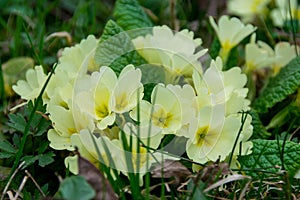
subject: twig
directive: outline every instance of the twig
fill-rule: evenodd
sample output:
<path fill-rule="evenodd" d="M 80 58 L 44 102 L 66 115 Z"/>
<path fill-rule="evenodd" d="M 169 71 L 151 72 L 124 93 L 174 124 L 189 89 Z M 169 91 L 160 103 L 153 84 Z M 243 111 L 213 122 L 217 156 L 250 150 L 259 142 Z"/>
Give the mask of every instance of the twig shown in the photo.
<path fill-rule="evenodd" d="M 289 141 L 292 139 L 295 134 L 299 131 L 300 127 L 300 126 L 296 128 L 296 129 L 291 135 L 289 139 Z"/>
<path fill-rule="evenodd" d="M 205 193 L 220 186 L 230 182 L 240 180 L 247 179 L 251 179 L 251 177 L 242 175 L 235 174 L 237 175 L 233 175 L 226 177 L 228 178 L 222 179 L 219 181 L 213 184 L 206 188 L 203 192 Z"/>
<path fill-rule="evenodd" d="M 241 193 L 238 200 L 240 200 L 244 199 L 244 197 L 246 193 L 247 189 L 248 189 L 251 182 L 251 180 L 247 182 L 245 186 L 241 192 Z"/>
<path fill-rule="evenodd" d="M 13 200 L 17 200 L 17 199 L 25 185 L 28 178 L 28 176 L 25 176 L 22 181 L 20 187 L 19 185 L 18 191 L 17 191 Z"/>
<path fill-rule="evenodd" d="M 179 29 L 178 25 L 177 27 L 176 18 L 176 4 L 175 0 L 170 0 L 170 11 L 171 23 L 171 27 L 176 31 L 180 30 Z"/>
<path fill-rule="evenodd" d="M 7 191 L 7 193 L 9 197 L 10 200 L 13 200 L 14 197 L 12 192 L 11 191 Z"/>
<path fill-rule="evenodd" d="M 26 169 L 25 172 L 30 179 L 32 180 L 36 187 L 39 191 L 41 195 L 45 198 L 46 196 L 38 184 L 32 176 Z"/>
<path fill-rule="evenodd" d="M 12 181 L 14 177 L 20 169 L 25 163 L 25 161 L 23 161 L 13 173 L 10 178 L 5 187 L 1 196 L 1 200 L 3 200 L 4 197 L 8 189 L 8 188 Z"/>

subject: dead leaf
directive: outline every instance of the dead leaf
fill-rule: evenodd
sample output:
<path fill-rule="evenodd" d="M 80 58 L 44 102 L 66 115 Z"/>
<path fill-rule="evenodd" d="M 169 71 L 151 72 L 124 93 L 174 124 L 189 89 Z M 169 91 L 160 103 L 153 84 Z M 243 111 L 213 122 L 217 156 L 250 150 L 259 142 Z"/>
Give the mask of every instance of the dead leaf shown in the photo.
<path fill-rule="evenodd" d="M 217 161 L 211 164 L 206 166 L 200 170 L 196 178 L 196 182 L 199 180 L 201 180 L 209 185 L 213 184 L 214 182 L 219 180 L 223 175 L 227 175 L 231 173 L 228 163 L 224 162 L 219 162 L 219 160 L 217 160 Z"/>
<path fill-rule="evenodd" d="M 92 186 L 96 193 L 95 200 L 117 200 L 117 196 L 108 180 L 106 179 L 99 169 L 98 169 L 90 162 L 86 159 L 80 156 L 79 152 L 78 155 L 78 161 L 79 175 L 80 175 L 85 178 L 88 183 Z"/>
<path fill-rule="evenodd" d="M 162 165 L 160 164 L 155 165 L 152 171 L 151 172 L 153 178 L 174 178 L 174 181 L 170 184 L 178 185 L 182 182 L 186 180 L 185 179 L 191 175 L 191 172 L 182 164 L 178 161 L 170 160 L 165 160 L 162 167 Z M 162 174 L 162 169 L 163 167 L 163 172 Z"/>

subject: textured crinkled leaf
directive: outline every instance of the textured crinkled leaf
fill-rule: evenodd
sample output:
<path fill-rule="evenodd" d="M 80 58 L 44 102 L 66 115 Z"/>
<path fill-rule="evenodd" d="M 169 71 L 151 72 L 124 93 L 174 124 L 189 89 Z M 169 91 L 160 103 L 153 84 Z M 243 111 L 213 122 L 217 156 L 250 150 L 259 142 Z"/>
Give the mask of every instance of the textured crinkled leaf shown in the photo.
<path fill-rule="evenodd" d="M 100 42 L 96 50 L 95 57 L 95 62 L 101 66 L 108 66 L 118 59 L 119 59 L 120 66 L 126 64 L 126 60 L 123 56 L 126 52 L 130 52 L 135 49 L 134 48 L 133 44 L 132 44 L 130 39 L 126 32 L 123 31 L 114 21 L 110 20 L 106 25 L 104 31 L 104 33 L 100 40 Z"/>
<path fill-rule="evenodd" d="M 252 116 L 252 121 L 251 123 L 253 127 L 253 130 L 252 139 L 265 139 L 270 137 L 271 135 L 271 133 L 267 132 L 266 128 L 265 127 L 262 123 L 257 112 L 256 111 L 252 109 L 250 112 L 251 118 Z"/>
<path fill-rule="evenodd" d="M 282 164 L 280 157 L 282 151 L 283 145 L 283 141 L 271 140 L 262 140 L 258 139 L 252 141 L 253 143 L 252 154 L 240 157 L 239 161 L 242 166 L 242 170 L 245 170 L 245 173 L 251 175 L 253 178 L 258 177 L 270 176 L 270 173 L 276 173 L 280 172 Z M 300 144 L 289 141 L 286 141 L 284 146 L 283 161 L 285 169 L 288 173 L 290 177 L 293 177 L 300 168 Z M 269 173 L 264 173 L 263 171 L 267 171 Z"/>
<path fill-rule="evenodd" d="M 300 84 L 300 57 L 296 57 L 296 58 L 292 60 L 289 64 L 282 68 L 278 75 L 273 78 L 270 79 L 269 83 L 258 98 L 254 101 L 253 106 L 258 112 L 259 113 L 265 113 L 277 103 L 282 101 L 283 100 L 288 96 L 294 93 L 298 88 Z"/>
<path fill-rule="evenodd" d="M 117 25 L 114 21 L 110 20 L 106 25 L 95 54 L 95 60 L 98 65 L 103 66 L 108 66 L 112 68 L 115 72 L 118 75 L 125 66 L 129 64 L 132 64 L 136 66 L 145 63 L 144 59 L 137 53 L 131 41 L 131 39 L 126 32 L 124 32 L 122 28 Z"/>
<path fill-rule="evenodd" d="M 117 0 L 116 5 L 115 3 L 114 15 L 117 20 L 117 23 L 125 30 L 130 30 L 140 28 L 148 27 L 152 27 L 153 25 L 151 21 L 146 14 L 142 8 L 139 4 L 137 0 Z"/>
<path fill-rule="evenodd" d="M 106 24 L 102 34 L 100 38 L 100 43 L 106 40 L 112 36 L 116 35 L 124 31 L 117 23 L 116 25 L 116 22 L 112 20 L 108 20 L 108 22 Z"/>

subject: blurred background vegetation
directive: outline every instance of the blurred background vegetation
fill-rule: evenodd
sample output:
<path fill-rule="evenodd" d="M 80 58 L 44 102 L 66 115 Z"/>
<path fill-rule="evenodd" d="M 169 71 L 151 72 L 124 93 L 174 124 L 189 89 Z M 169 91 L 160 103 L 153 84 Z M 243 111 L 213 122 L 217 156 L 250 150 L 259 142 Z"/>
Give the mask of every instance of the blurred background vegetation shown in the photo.
<path fill-rule="evenodd" d="M 112 18 L 112 11 L 115 0 L 18 0 L 0 0 L 0 55 L 2 63 L 12 58 L 23 56 L 30 56 L 34 55 L 33 48 L 37 53 L 39 58 L 34 58 L 36 64 L 42 64 L 46 66 L 52 65 L 57 60 L 56 56 L 60 48 L 73 45 L 90 34 L 94 34 L 98 37 L 100 36 L 107 20 Z M 139 1 L 148 14 L 156 24 L 166 24 L 175 29 L 184 28 L 189 28 L 197 33 L 200 33 L 202 20 L 205 15 L 210 14 L 215 15 L 220 12 L 224 12 L 225 0 L 216 1 L 200 0 L 141 0 Z M 65 32 L 65 34 L 60 34 L 49 38 L 50 35 L 58 32 Z"/>

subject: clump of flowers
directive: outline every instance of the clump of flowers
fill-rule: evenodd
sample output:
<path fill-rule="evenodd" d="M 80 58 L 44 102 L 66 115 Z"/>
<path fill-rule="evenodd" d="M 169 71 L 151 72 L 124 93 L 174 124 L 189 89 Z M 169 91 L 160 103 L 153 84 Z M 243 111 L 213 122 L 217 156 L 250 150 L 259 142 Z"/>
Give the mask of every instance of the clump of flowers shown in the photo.
<path fill-rule="evenodd" d="M 267 5 L 272 1 L 270 0 L 229 0 L 228 3 L 228 10 L 230 13 L 238 16 L 241 17 L 244 22 L 249 22 L 253 21 L 255 17 L 260 17 L 264 18 L 267 12 Z"/>
<path fill-rule="evenodd" d="M 283 27 L 285 22 L 293 19 L 298 20 L 300 19 L 300 7 L 298 4 L 297 0 L 291 0 L 287 1 L 283 0 L 276 0 L 276 8 L 271 11 L 271 17 L 275 26 L 282 27 Z"/>
<path fill-rule="evenodd" d="M 151 164 L 167 159 L 178 159 L 178 155 L 166 154 L 166 149 L 161 146 L 163 140 L 169 135 L 174 135 L 177 139 L 185 141 L 185 148 L 188 158 L 196 162 L 203 164 L 210 161 L 223 160 L 240 155 L 245 155 L 251 153 L 252 143 L 248 141 L 252 134 L 251 117 L 247 118 L 242 130 L 240 132 L 242 112 L 249 110 L 250 101 L 246 99 L 248 89 L 244 88 L 247 81 L 246 75 L 242 73 L 240 67 L 234 67 L 227 71 L 223 71 L 223 63 L 221 58 L 225 59 L 230 50 L 244 38 L 256 30 L 252 25 L 245 26 L 236 18 L 230 19 L 226 15 L 219 20 L 218 27 L 211 17 L 210 20 L 219 37 L 222 47 L 220 56 L 211 61 L 210 65 L 204 72 L 199 58 L 208 51 L 199 49 L 202 42 L 200 38 L 194 39 L 193 32 L 186 30 L 174 33 L 166 26 L 153 27 L 153 33 L 135 38 L 132 41 L 137 51 L 149 64 L 162 66 L 171 75 L 179 76 L 187 81 L 180 82 L 170 79 L 156 83 L 151 90 L 150 100 L 146 100 L 145 91 L 151 89 L 143 84 L 142 79 L 150 74 L 143 73 L 139 66 L 135 66 L 130 63 L 122 67 L 122 72 L 118 75 L 108 66 L 97 66 L 94 58 L 99 40 L 92 36 L 73 47 L 65 49 L 57 65 L 55 73 L 51 79 L 43 95 L 43 101 L 47 106 L 47 111 L 52 122 L 52 128 L 47 132 L 51 147 L 57 150 L 66 150 L 73 151 L 77 146 L 80 153 L 96 165 L 102 164 L 109 165 L 126 175 L 130 172 L 140 173 L 140 179 L 150 168 Z M 29 100 L 36 98 L 47 77 L 40 66 L 28 71 L 27 81 L 19 81 L 13 89 L 24 99 Z M 78 173 L 77 156 L 68 156 L 65 160 L 66 166 L 74 173 Z M 127 165 L 129 155 L 132 165 Z"/>
<path fill-rule="evenodd" d="M 281 68 L 288 64 L 292 59 L 296 57 L 299 50 L 299 46 L 292 45 L 288 42 L 279 42 L 275 44 L 274 48 L 270 47 L 269 45 L 262 41 L 255 42 L 256 37 L 253 33 L 250 43 L 247 44 L 245 48 L 245 71 L 248 72 L 259 69 L 268 67 L 272 69 L 273 75 L 275 75 L 279 72 Z"/>
<path fill-rule="evenodd" d="M 227 11 L 231 14 L 237 16 L 241 18 L 243 22 L 253 22 L 258 21 L 262 22 L 270 20 L 275 27 L 282 28 L 286 26 L 290 26 L 290 21 L 300 20 L 300 10 L 299 1 L 295 0 L 273 0 L 275 1 L 267 0 L 229 0 L 227 6 L 228 4 Z M 293 26 L 299 26 L 296 22 Z"/>

